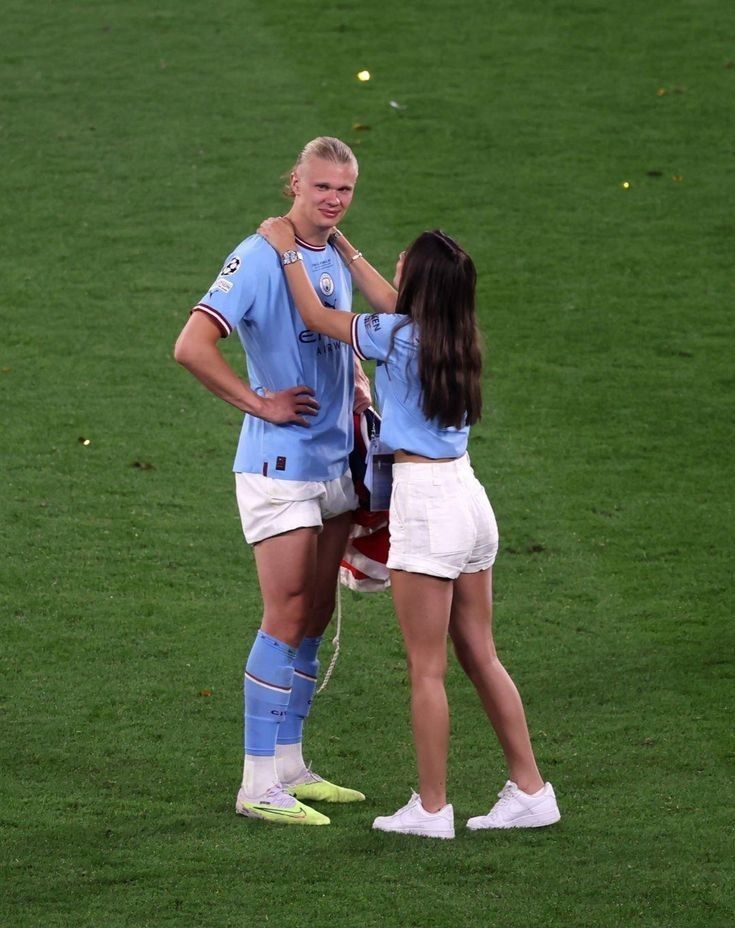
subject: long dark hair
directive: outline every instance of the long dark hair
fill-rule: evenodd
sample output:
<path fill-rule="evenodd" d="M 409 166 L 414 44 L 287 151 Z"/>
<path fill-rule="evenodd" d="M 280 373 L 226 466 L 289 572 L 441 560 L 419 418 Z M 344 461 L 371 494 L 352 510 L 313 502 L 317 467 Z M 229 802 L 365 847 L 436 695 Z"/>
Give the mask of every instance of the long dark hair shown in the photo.
<path fill-rule="evenodd" d="M 476 270 L 472 259 L 453 239 L 438 230 L 423 233 L 406 249 L 395 311 L 409 317 L 417 326 L 419 334 L 418 357 L 419 378 L 422 390 L 422 410 L 427 419 L 436 419 L 442 428 L 470 426 L 480 419 L 482 404 L 481 377 L 482 360 L 475 308 Z"/>

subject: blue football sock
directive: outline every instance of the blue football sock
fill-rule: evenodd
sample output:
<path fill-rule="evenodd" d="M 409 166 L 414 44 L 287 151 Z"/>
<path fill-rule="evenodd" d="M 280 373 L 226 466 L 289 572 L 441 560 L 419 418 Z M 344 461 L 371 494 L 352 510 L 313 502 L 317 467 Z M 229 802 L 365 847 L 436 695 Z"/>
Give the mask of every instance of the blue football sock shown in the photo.
<path fill-rule="evenodd" d="M 244 684 L 245 720 L 245 755 L 274 756 L 279 727 L 284 717 L 291 695 L 294 670 L 293 665 L 297 650 L 260 630 L 251 649 L 246 666 Z"/>
<path fill-rule="evenodd" d="M 285 716 L 279 728 L 277 738 L 278 744 L 294 744 L 302 742 L 303 723 L 309 713 L 316 687 L 319 667 L 317 654 L 322 638 L 318 637 L 307 637 L 303 639 L 296 654 L 291 695 L 286 710 Z"/>

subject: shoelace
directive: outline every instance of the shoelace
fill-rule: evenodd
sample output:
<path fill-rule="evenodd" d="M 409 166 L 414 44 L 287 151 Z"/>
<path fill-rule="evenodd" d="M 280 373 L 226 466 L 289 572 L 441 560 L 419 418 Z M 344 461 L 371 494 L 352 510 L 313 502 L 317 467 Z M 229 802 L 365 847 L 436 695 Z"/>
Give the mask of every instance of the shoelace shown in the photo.
<path fill-rule="evenodd" d="M 513 800 L 514 788 L 510 784 L 506 784 L 497 795 L 498 795 L 498 801 L 487 815 L 494 817 L 499 814 L 501 809 L 509 804 Z"/>
<path fill-rule="evenodd" d="M 261 802 L 278 806 L 284 808 L 292 808 L 297 802 L 291 795 L 286 792 L 280 783 L 276 783 L 267 790 Z"/>
<path fill-rule="evenodd" d="M 304 782 L 305 784 L 310 783 L 322 782 L 323 778 L 313 772 L 312 767 L 312 762 L 310 761 L 306 769 L 307 776 Z"/>
<path fill-rule="evenodd" d="M 515 790 L 510 784 L 506 784 L 498 794 L 499 801 L 504 805 L 508 803 L 513 797 Z"/>
<path fill-rule="evenodd" d="M 412 790 L 412 794 L 410 800 L 402 807 L 398 810 L 396 814 L 406 811 L 415 806 L 420 799 L 420 795 Z"/>

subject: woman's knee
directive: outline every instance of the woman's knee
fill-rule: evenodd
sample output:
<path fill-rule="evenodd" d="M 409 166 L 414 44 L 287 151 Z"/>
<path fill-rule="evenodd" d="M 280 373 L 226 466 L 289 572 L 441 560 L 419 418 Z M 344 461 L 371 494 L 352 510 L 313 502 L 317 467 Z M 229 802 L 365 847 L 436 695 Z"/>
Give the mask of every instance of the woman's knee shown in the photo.
<path fill-rule="evenodd" d="M 425 657 L 413 656 L 409 654 L 407 657 L 407 668 L 410 681 L 412 685 L 419 683 L 439 683 L 443 685 L 446 674 L 447 664 L 446 655 L 441 656 Z"/>
<path fill-rule="evenodd" d="M 499 663 L 497 656 L 493 648 L 484 643 L 482 647 L 476 647 L 469 643 L 455 640 L 454 645 L 457 658 L 463 670 L 468 677 L 473 682 L 493 671 Z"/>

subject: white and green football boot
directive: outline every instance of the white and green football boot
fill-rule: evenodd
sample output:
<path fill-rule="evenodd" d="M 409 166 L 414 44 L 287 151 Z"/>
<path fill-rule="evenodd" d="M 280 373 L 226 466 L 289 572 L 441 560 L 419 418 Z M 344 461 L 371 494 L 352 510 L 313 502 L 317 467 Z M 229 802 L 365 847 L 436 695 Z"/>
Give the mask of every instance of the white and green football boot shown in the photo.
<path fill-rule="evenodd" d="M 244 791 L 240 789 L 236 803 L 236 813 L 244 816 L 274 823 L 290 825 L 330 825 L 330 818 L 302 803 L 287 791 L 280 784 L 276 784 L 267 790 L 264 796 L 257 800 L 250 800 L 245 797 Z"/>
<path fill-rule="evenodd" d="M 334 784 L 313 773 L 309 767 L 294 781 L 283 784 L 283 789 L 298 800 L 305 800 L 312 802 L 352 803 L 365 800 L 365 795 L 359 791 Z"/>

